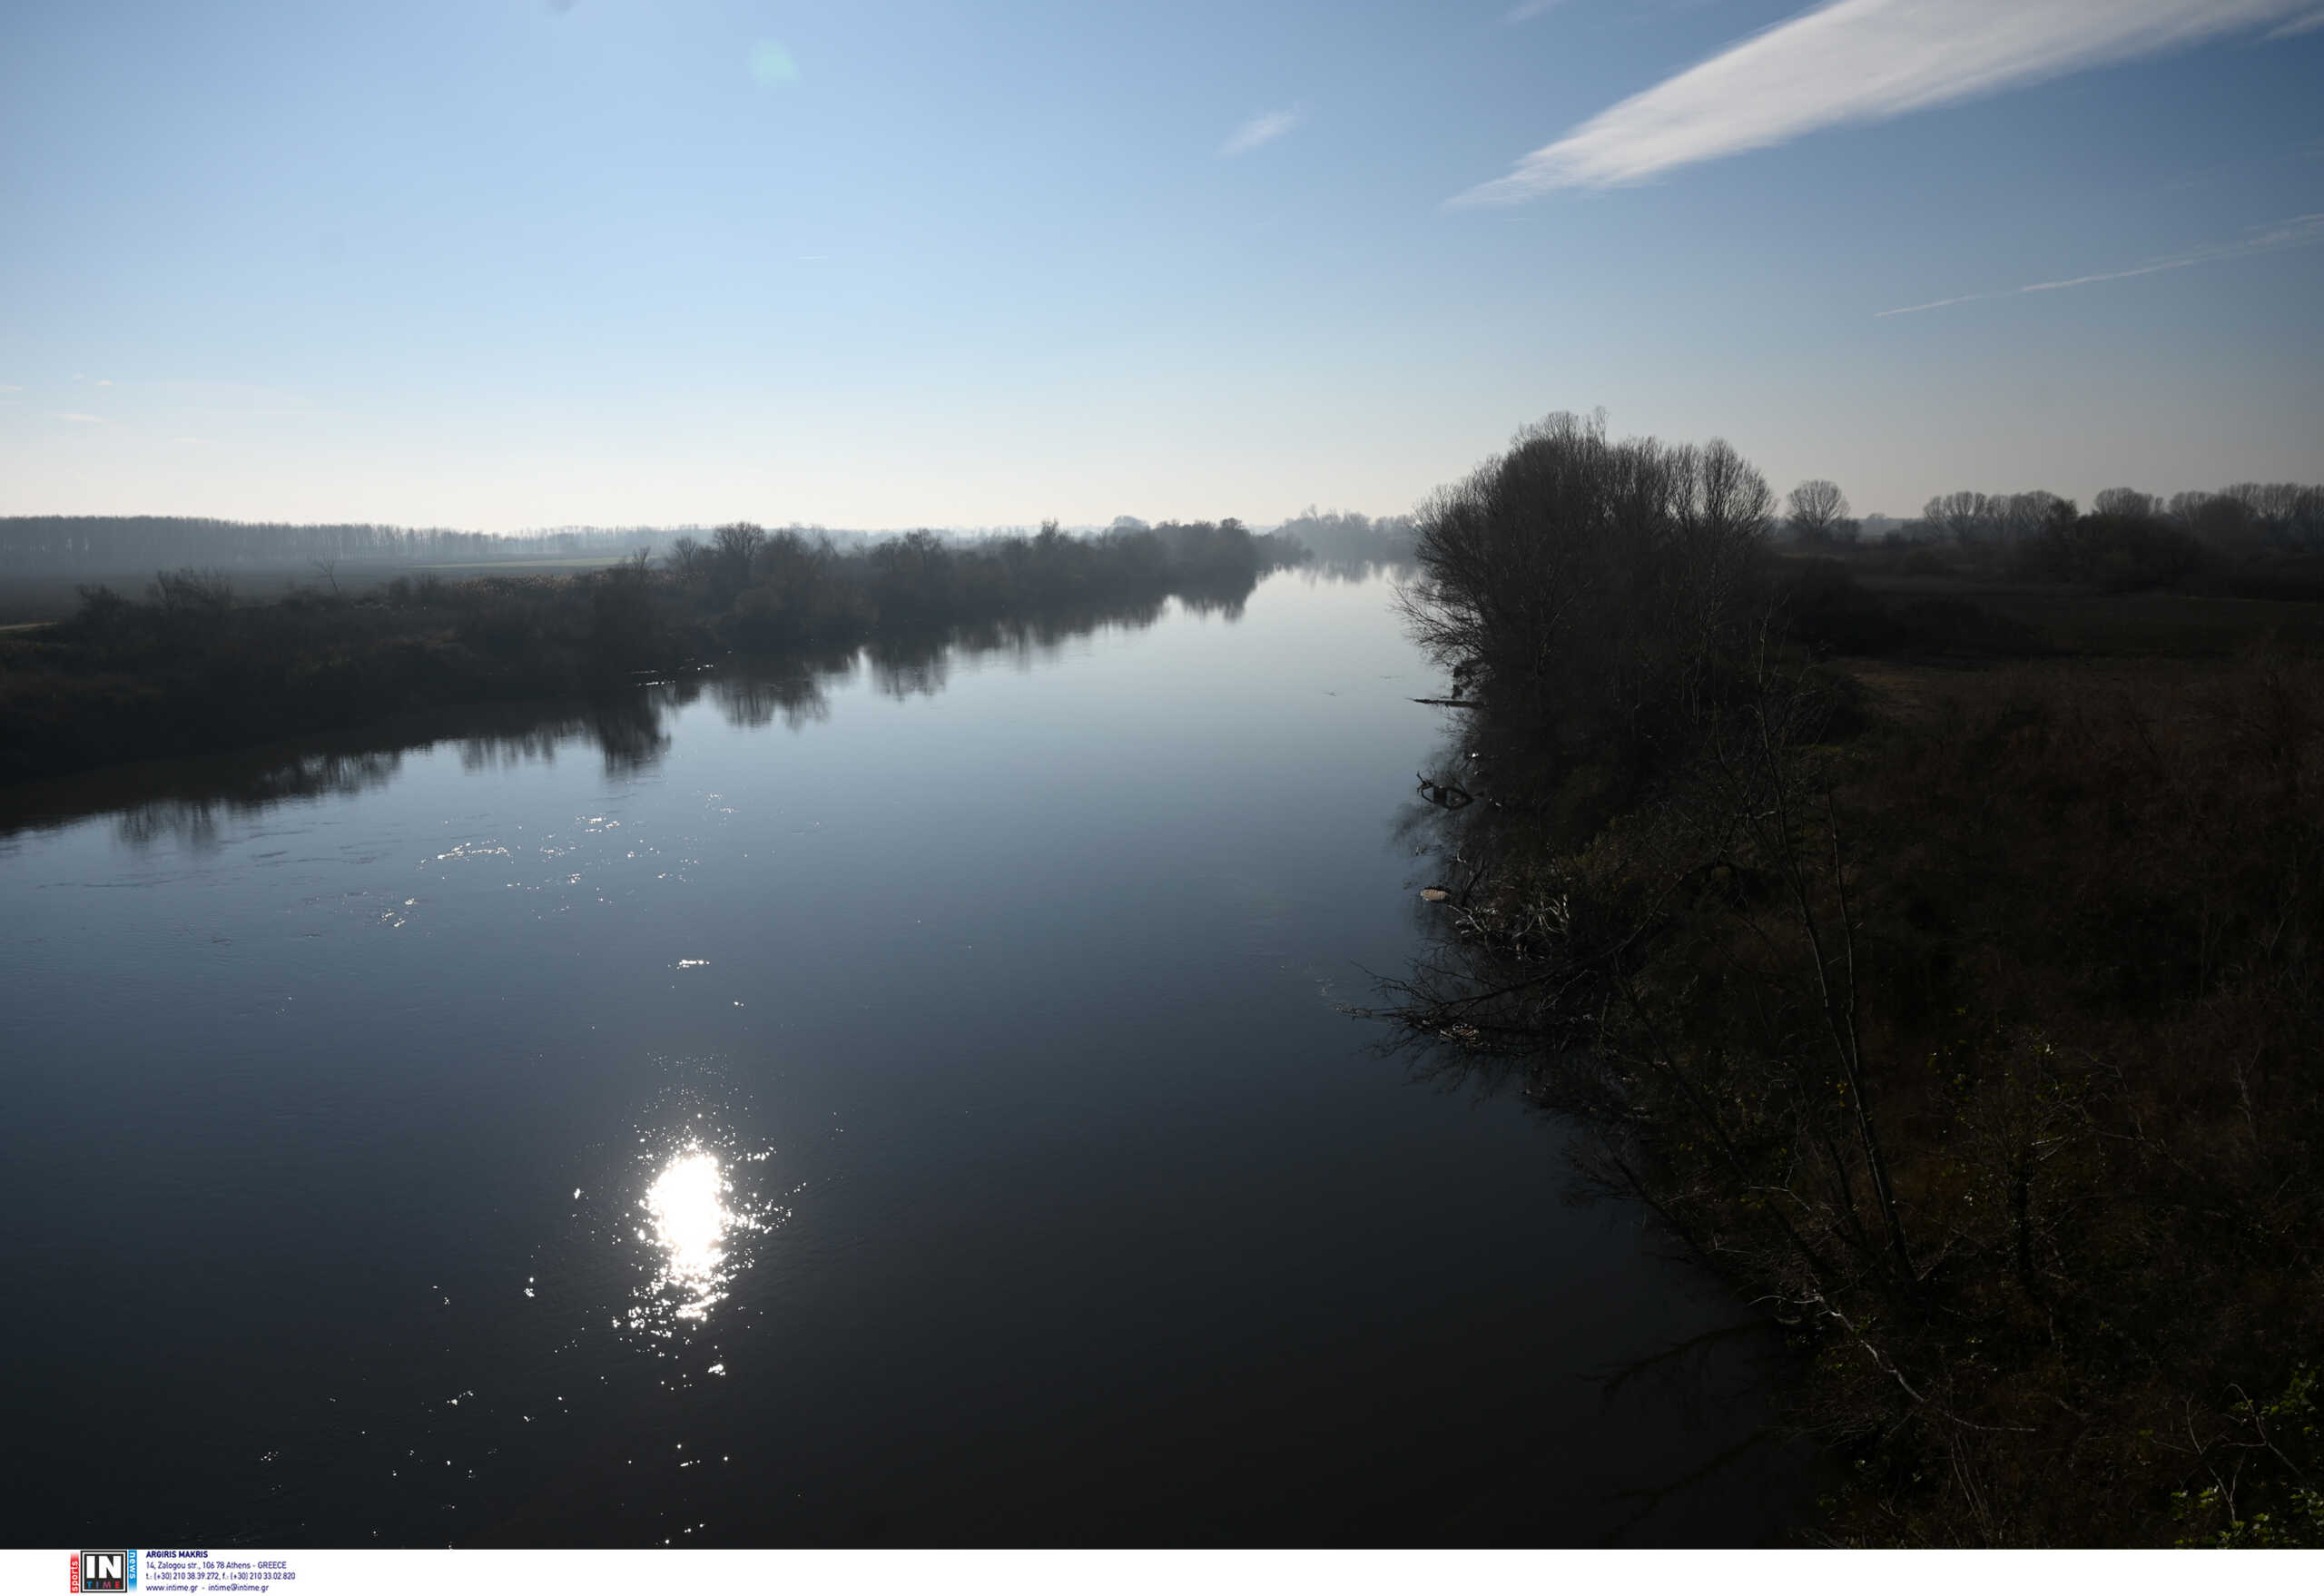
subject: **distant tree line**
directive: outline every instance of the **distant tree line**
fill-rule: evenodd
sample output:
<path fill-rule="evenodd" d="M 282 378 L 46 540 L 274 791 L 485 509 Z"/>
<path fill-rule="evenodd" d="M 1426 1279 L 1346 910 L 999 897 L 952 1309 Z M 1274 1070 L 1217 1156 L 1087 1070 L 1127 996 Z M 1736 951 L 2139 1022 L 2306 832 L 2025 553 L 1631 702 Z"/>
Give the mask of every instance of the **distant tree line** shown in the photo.
<path fill-rule="evenodd" d="M 2161 524 L 2217 549 L 2240 554 L 2270 547 L 2324 553 L 2324 485 L 2246 482 L 2219 489 L 2182 491 L 2166 498 L 2129 488 L 2109 488 L 2094 497 L 2090 514 L 2120 521 Z M 1917 519 L 1888 523 L 1903 539 L 1966 547 L 2012 547 L 2037 538 L 2083 514 L 2074 500 L 2038 489 L 2013 494 L 1960 490 L 1930 498 Z M 1861 530 L 1838 487 L 1827 479 L 1805 480 L 1790 493 L 1783 529 L 1804 543 L 1853 543 Z"/>
<path fill-rule="evenodd" d="M 2237 555 L 2270 547 L 2324 553 L 2324 485 L 2245 482 L 2217 490 L 2182 491 L 2165 498 L 2128 488 L 2107 488 L 2094 497 L 2090 514 L 2121 523 L 2143 523 L 2170 528 L 2207 546 Z M 1964 489 L 1930 498 L 1917 525 L 1908 524 L 1907 535 L 1965 547 L 2017 544 L 2043 536 L 2078 513 L 2073 501 L 2044 491 L 1994 495 Z"/>
<path fill-rule="evenodd" d="M 50 707 L 15 697 L 0 645 L 0 836 L 84 810 L 129 803 L 116 823 L 125 839 L 212 838 L 225 815 L 251 813 L 290 799 L 372 790 L 393 778 L 403 751 L 455 742 L 468 763 L 509 763 L 548 755 L 566 738 L 582 737 L 596 744 L 610 774 L 650 768 L 669 748 L 668 714 L 707 695 L 732 724 L 752 728 L 781 722 L 793 732 L 831 715 L 830 687 L 861 675 L 876 692 L 898 700 L 943 692 L 957 661 L 1001 652 L 1022 661 L 1048 655 L 1099 627 L 1141 628 L 1161 618 L 1162 606 L 1141 603 L 1043 616 L 1008 617 L 912 637 L 884 637 L 869 649 L 731 660 L 718 669 L 659 674 L 642 686 L 576 697 L 549 678 L 544 697 L 509 695 L 509 676 L 473 676 L 466 689 L 473 703 L 430 704 L 423 715 L 371 719 L 399 672 L 344 678 L 335 662 L 318 665 L 333 634 L 350 656 L 374 651 L 376 632 L 408 628 L 415 616 L 431 616 L 468 653 L 471 669 L 487 664 L 491 647 L 521 639 L 526 597 L 635 582 L 635 566 L 577 577 L 504 577 L 448 581 L 432 573 L 404 580 L 399 608 L 389 586 L 369 601 L 347 601 L 312 588 L 256 609 L 275 628 L 269 649 L 309 665 L 291 692 L 263 677 L 254 701 L 213 695 L 192 705 L 152 704 L 158 736 L 142 741 L 136 714 L 82 695 L 72 714 L 12 718 Z M 46 795 L 27 810 L 9 807 L 5 782 L 65 755 L 94 763 L 111 746 L 149 754 L 247 740 L 256 729 L 327 724 L 327 741 L 258 757 L 145 764 L 133 783 L 100 782 L 69 796 Z M 235 606 L 231 589 L 203 577 L 171 573 L 148 601 L 198 633 Z M 82 741 L 71 748 L 40 747 L 42 726 Z M 567 608 L 578 629 L 595 621 L 590 609 Z M 96 629 L 105 626 L 106 600 L 97 600 Z M 458 689 L 439 678 L 422 688 Z M 535 645 L 535 664 L 554 654 Z"/>
<path fill-rule="evenodd" d="M 2262 586 L 2324 584 L 2324 485 L 2245 482 L 2216 491 L 2185 491 L 2165 498 L 2128 488 L 2103 489 L 2085 512 L 2075 501 L 2045 490 L 2007 493 L 1960 490 L 1930 498 L 1918 519 L 1891 524 L 1891 539 L 2024 579 L 2085 584 L 2119 590 L 2181 585 L 2199 576 L 2250 578 Z M 1816 478 L 1800 483 L 1788 497 L 1788 513 L 1779 527 L 1801 547 L 1841 552 L 1863 547 L 1862 527 L 1836 483 Z"/>
<path fill-rule="evenodd" d="M 583 528 L 506 536 L 438 528 L 417 529 L 370 524 L 273 524 L 192 517 L 86 516 L 0 517 L 0 573 L 84 576 L 184 567 L 300 568 L 317 561 L 437 563 L 623 557 L 656 535 L 634 529 Z"/>
<path fill-rule="evenodd" d="M 699 528 L 566 528 L 508 535 L 366 523 L 309 524 L 260 523 L 187 517 L 35 516 L 0 517 L 0 574 L 83 576 L 186 568 L 302 570 L 317 562 L 444 564 L 627 557 L 642 547 L 658 554 L 680 540 L 700 547 L 715 536 Z M 1319 561 L 1391 562 L 1410 558 L 1413 533 L 1410 517 L 1372 517 L 1347 512 L 1319 514 L 1312 507 L 1274 534 L 1301 542 Z M 795 524 L 770 534 L 853 553 L 891 539 L 891 536 Z M 1027 541 L 1030 532 L 944 533 L 924 530 L 911 536 L 963 549 Z M 1102 535 L 1120 536 L 1173 528 L 1123 516 Z"/>
<path fill-rule="evenodd" d="M 1296 539 L 1320 565 L 1340 567 L 1408 564 L 1413 557 L 1417 529 L 1414 517 L 1409 515 L 1373 517 L 1352 511 L 1322 512 L 1312 505 L 1274 529 L 1277 537 Z"/>
<path fill-rule="evenodd" d="M 795 530 L 769 531 L 748 522 L 721 527 L 704 540 L 686 534 L 673 540 L 660 565 L 666 592 L 694 624 L 705 625 L 725 648 L 758 653 L 851 646 L 881 634 L 956 626 L 1004 616 L 1038 614 L 1179 597 L 1238 606 L 1263 572 L 1305 557 L 1297 543 L 1274 535 L 1256 535 L 1230 517 L 1220 522 L 1172 523 L 1075 537 L 1049 521 L 1038 534 L 952 542 L 924 529 L 849 550 Z"/>
<path fill-rule="evenodd" d="M 1039 534 L 954 544 L 925 531 L 850 548 L 827 537 L 734 523 L 703 537 L 681 535 L 658 564 L 641 552 L 604 570 L 567 576 L 446 577 L 432 570 L 398 576 L 357 593 L 316 584 L 269 602 L 242 602 L 224 569 L 162 571 L 141 598 L 84 584 L 77 614 L 40 630 L 0 641 L 0 780 L 54 773 L 116 761 L 205 752 L 359 725 L 384 716 L 453 704 L 615 693 L 732 655 L 831 670 L 869 647 L 875 668 L 921 669 L 949 645 L 1154 619 L 1167 600 L 1235 612 L 1265 570 L 1305 557 L 1298 545 L 1225 519 L 1073 537 L 1049 523 Z"/>

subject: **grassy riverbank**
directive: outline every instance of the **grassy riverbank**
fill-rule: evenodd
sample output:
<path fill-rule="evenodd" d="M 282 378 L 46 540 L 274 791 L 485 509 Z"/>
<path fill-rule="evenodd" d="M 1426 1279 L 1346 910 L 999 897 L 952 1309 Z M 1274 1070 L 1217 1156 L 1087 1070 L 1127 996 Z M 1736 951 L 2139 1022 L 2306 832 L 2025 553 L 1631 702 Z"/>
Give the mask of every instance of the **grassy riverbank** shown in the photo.
<path fill-rule="evenodd" d="M 2008 601 L 1873 589 L 1879 575 L 1774 560 L 1759 537 L 1768 500 L 1738 461 L 1607 441 L 1575 426 L 1545 429 L 1441 501 L 1423 527 L 1415 623 L 1482 706 L 1436 775 L 1439 939 L 1386 1010 L 1433 1072 L 1504 1082 L 1593 1129 L 1578 1168 L 1584 1187 L 1640 1200 L 1811 1354 L 1793 1419 L 1831 1449 L 1848 1484 L 1828 1502 L 1821 1539 L 1877 1544 L 2311 1543 L 2324 1533 L 2324 1457 L 2309 1384 L 2324 1334 L 2324 676 L 2313 609 L 2239 630 L 2172 602 L 2091 626 L 2092 589 L 2022 583 Z"/>
<path fill-rule="evenodd" d="M 670 560 L 564 576 L 398 578 L 357 595 L 316 588 L 245 603 L 227 577 L 196 572 L 164 573 L 141 598 L 90 586 L 69 618 L 0 635 L 0 782 L 54 775 L 114 763 L 205 754 L 350 727 L 434 706 L 607 695 L 645 678 L 729 656 L 816 657 L 1018 621 L 1070 627 L 1151 612 L 1170 598 L 1205 606 L 1239 606 L 1263 571 L 1299 557 L 1296 545 L 1249 534 L 1231 520 L 1079 538 L 1056 533 L 956 547 L 921 533 L 853 552 L 743 526 L 724 528 L 707 545 L 682 539 Z"/>

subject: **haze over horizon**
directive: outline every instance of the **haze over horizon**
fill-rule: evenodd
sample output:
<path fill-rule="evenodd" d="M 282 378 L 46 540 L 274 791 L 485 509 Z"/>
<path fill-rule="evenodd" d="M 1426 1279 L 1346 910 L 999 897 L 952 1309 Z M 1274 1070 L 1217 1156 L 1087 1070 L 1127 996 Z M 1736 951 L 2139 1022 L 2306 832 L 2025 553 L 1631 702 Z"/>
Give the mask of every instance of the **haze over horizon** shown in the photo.
<path fill-rule="evenodd" d="M 1264 525 L 1313 502 L 1390 515 L 1467 469 L 1544 411 L 1605 407 L 1615 433 L 1729 439 L 1777 485 L 1834 477 L 1861 511 L 1904 516 L 1951 488 L 2161 490 L 2324 476 L 2324 8 L 2315 0 L 1840 0 L 1836 4 L 1590 0 L 1093 11 L 1039 0 L 969 7 L 916 0 L 824 10 L 732 0 L 422 0 L 399 7 L 94 4 L 18 12 L 0 67 L 0 514 L 163 514 L 484 528 L 768 521 L 877 527 L 1234 516 Z"/>

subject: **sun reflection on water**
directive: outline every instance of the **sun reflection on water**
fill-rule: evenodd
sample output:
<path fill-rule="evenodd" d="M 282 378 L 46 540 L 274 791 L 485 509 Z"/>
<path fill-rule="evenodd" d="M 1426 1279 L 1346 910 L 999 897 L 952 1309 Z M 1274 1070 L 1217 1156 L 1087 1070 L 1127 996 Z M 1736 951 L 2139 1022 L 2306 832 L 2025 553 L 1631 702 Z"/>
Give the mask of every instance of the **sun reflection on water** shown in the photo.
<path fill-rule="evenodd" d="M 699 1322 L 724 1297 L 734 1269 L 733 1251 L 736 1233 L 763 1229 L 763 1221 L 734 1197 L 734 1185 L 718 1155 L 691 1141 L 675 1151 L 659 1171 L 638 1203 L 649 1224 L 636 1235 L 661 1253 L 651 1279 L 628 1314 L 633 1326 L 666 1337 L 676 1328 L 667 1321 Z"/>
<path fill-rule="evenodd" d="M 724 1201 L 730 1184 L 715 1156 L 695 1148 L 671 1160 L 648 1191 L 644 1206 L 654 1221 L 653 1238 L 667 1254 L 663 1282 L 692 1295 L 693 1300 L 677 1309 L 680 1317 L 700 1317 L 718 1294 L 726 1256 L 725 1236 L 737 1218 Z"/>

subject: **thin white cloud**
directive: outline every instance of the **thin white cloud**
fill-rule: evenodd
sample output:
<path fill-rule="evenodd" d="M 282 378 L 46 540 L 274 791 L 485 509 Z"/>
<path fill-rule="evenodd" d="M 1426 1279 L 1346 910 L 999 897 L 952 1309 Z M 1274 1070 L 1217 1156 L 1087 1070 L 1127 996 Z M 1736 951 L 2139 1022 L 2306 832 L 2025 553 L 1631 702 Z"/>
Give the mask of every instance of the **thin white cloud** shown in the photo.
<path fill-rule="evenodd" d="M 53 412 L 53 419 L 69 422 L 89 424 L 104 424 L 105 418 L 90 414 L 76 412 Z"/>
<path fill-rule="evenodd" d="M 19 392 L 24 391 L 23 386 L 15 384 L 0 384 L 0 392 Z"/>
<path fill-rule="evenodd" d="M 1510 25 L 1517 25 L 1534 19 L 1555 8 L 1562 0 L 1520 0 L 1520 3 L 1510 7 L 1504 15 L 1504 22 Z"/>
<path fill-rule="evenodd" d="M 2315 8 L 2315 0 L 1833 0 L 1761 33 L 1607 110 L 1518 162 L 1510 174 L 1457 195 L 1454 203 L 1514 203 L 1561 187 L 1603 188 L 1638 182 L 1680 166 L 1778 144 L 1832 124 L 1881 120 L 2034 83 L 2080 70 L 2176 48 Z"/>
<path fill-rule="evenodd" d="M 1238 128 L 1220 147 L 1219 155 L 1235 156 L 1248 153 L 1274 141 L 1293 129 L 1302 119 L 1296 111 L 1284 110 L 1266 113 L 1254 117 Z"/>
<path fill-rule="evenodd" d="M 1983 291 L 1876 312 L 1876 319 L 1913 314 L 1965 303 L 2052 291 L 2159 273 L 2266 251 L 2324 242 L 2324 212 L 2254 228 L 2245 239 L 2204 246 L 2131 267 L 2003 290 Z"/>
<path fill-rule="evenodd" d="M 2270 40 L 2283 39 L 2297 36 L 2324 28 L 2324 9 L 2319 9 L 2301 17 L 2294 18 L 2271 30 L 2265 37 Z"/>

